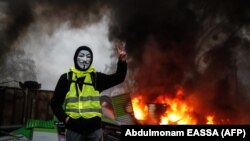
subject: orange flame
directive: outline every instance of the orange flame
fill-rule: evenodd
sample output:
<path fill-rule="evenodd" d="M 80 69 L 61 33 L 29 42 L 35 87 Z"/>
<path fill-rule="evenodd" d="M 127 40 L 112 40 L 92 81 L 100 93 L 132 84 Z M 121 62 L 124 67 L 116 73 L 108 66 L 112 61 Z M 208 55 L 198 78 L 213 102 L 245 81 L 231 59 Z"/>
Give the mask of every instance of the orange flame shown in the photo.
<path fill-rule="evenodd" d="M 137 120 L 144 120 L 146 118 L 147 114 L 148 108 L 143 102 L 142 96 L 138 96 L 140 97 L 136 97 L 132 99 L 132 104 L 134 111 L 134 115 Z"/>
<path fill-rule="evenodd" d="M 161 104 L 163 108 L 165 105 L 165 109 L 160 108 L 162 109 L 160 110 L 164 110 L 157 113 L 157 116 L 154 110 L 158 107 L 149 107 L 148 103 L 142 95 L 137 96 L 132 98 L 132 104 L 135 118 L 142 124 L 198 124 L 198 122 L 195 116 L 195 109 L 190 102 L 186 101 L 184 95 L 184 91 L 182 87 L 181 87 L 177 89 L 177 90 L 174 98 L 167 97 L 166 94 L 162 94 L 158 96 L 155 100 L 151 102 L 152 106 L 157 106 L 153 104 Z M 214 116 L 210 115 L 206 115 L 208 116 L 204 116 L 205 120 L 205 124 L 214 124 Z"/>

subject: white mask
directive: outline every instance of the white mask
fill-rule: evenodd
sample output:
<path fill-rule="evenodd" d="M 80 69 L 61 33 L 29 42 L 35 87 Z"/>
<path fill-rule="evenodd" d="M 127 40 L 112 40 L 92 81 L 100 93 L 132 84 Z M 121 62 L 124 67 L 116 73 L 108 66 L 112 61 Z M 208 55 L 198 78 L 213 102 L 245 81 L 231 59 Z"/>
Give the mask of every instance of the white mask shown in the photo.
<path fill-rule="evenodd" d="M 92 57 L 91 53 L 87 50 L 82 50 L 78 53 L 77 58 L 77 65 L 82 69 L 86 69 L 90 66 L 92 61 Z"/>

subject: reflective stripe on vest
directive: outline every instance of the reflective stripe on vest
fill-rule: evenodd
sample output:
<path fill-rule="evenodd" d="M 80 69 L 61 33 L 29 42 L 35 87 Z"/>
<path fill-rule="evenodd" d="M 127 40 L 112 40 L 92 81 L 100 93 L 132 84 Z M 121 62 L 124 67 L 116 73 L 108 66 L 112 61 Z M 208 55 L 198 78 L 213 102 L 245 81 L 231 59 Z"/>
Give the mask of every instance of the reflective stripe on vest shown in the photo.
<path fill-rule="evenodd" d="M 81 110 L 79 111 L 79 109 L 70 109 L 66 109 L 66 112 L 96 112 L 101 112 L 101 109 L 92 109 L 88 108 L 90 109 L 80 109 Z"/>
<path fill-rule="evenodd" d="M 71 103 L 75 102 L 78 102 L 78 98 L 80 101 L 90 101 L 88 100 L 95 101 L 99 101 L 100 100 L 100 96 L 91 96 L 87 97 L 79 97 L 81 98 L 75 97 L 69 98 L 65 100 L 65 103 L 73 102 Z"/>
<path fill-rule="evenodd" d="M 93 86 L 94 85 L 89 85 L 83 84 L 82 88 L 82 92 L 79 88 L 79 86 L 77 83 L 77 87 L 79 96 L 77 96 L 75 82 L 71 82 L 70 87 L 70 89 L 66 95 L 65 102 L 65 112 L 71 117 L 75 119 L 81 117 L 87 118 L 91 118 L 97 116 L 101 117 L 102 113 L 100 101 L 100 94 L 98 90 L 97 92 Z M 88 83 L 92 84 L 91 76 L 92 75 L 88 74 L 85 76 L 84 83 Z M 77 76 L 73 71 L 72 76 L 72 80 L 75 81 L 76 81 Z"/>

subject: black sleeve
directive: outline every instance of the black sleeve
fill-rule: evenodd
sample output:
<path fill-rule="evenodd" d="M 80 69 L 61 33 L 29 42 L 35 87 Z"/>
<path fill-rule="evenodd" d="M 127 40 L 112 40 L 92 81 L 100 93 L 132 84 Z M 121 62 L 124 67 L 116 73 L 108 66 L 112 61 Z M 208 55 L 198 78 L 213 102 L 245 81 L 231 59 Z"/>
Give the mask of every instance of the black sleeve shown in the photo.
<path fill-rule="evenodd" d="M 55 88 L 54 93 L 51 99 L 51 107 L 54 114 L 57 118 L 59 121 L 64 122 L 64 121 L 67 116 L 67 115 L 63 109 L 63 105 L 65 97 L 68 91 L 69 87 L 67 79 L 67 73 L 65 73 L 61 75 L 59 79 Z"/>
<path fill-rule="evenodd" d="M 121 83 L 124 81 L 127 73 L 127 62 L 125 61 L 121 62 L 123 61 L 118 61 L 117 65 L 117 69 L 115 73 L 111 74 L 97 73 L 96 82 L 96 89 L 100 91 L 101 93 L 104 89 L 105 90 Z"/>

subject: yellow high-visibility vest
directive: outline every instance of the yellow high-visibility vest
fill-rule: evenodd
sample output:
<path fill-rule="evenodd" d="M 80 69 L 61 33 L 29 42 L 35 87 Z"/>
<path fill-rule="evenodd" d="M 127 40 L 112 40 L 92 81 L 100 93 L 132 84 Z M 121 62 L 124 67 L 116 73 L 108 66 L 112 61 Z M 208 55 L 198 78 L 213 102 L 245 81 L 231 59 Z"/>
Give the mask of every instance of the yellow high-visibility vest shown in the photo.
<path fill-rule="evenodd" d="M 91 74 L 94 70 L 92 67 L 83 73 L 83 72 L 77 70 L 73 67 L 71 67 L 72 75 L 72 81 L 70 84 L 70 88 L 67 94 L 66 95 L 64 103 L 65 105 L 65 112 L 71 117 L 75 119 L 82 117 L 88 119 L 96 116 L 100 117 L 102 116 L 102 112 L 100 100 L 100 95 L 99 91 L 95 90 L 94 86 L 92 81 Z M 79 84 L 76 83 L 77 78 L 81 78 L 79 77 L 85 77 L 84 82 L 82 88 L 80 91 Z"/>

